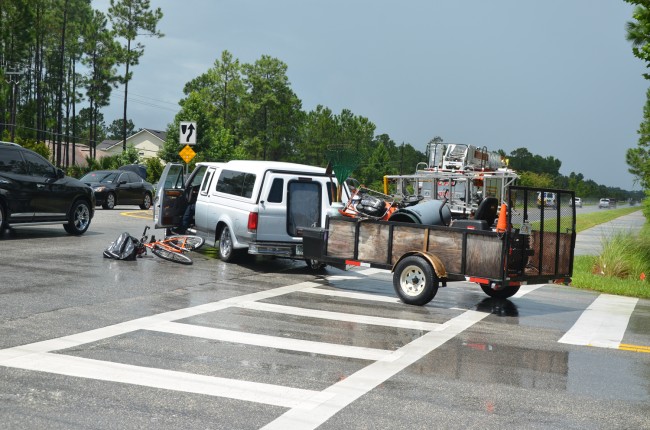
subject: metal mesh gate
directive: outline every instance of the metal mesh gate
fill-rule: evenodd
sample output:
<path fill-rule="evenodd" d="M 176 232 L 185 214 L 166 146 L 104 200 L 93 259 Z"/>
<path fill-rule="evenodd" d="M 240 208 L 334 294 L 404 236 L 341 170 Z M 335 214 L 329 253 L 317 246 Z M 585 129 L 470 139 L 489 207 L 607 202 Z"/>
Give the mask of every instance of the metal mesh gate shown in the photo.
<path fill-rule="evenodd" d="M 512 186 L 509 192 L 509 215 L 512 227 L 517 234 L 513 235 L 511 241 L 508 267 L 509 271 L 519 273 L 527 277 L 554 278 L 570 277 L 573 269 L 573 253 L 575 241 L 575 221 L 574 192 L 565 190 L 519 187 Z"/>

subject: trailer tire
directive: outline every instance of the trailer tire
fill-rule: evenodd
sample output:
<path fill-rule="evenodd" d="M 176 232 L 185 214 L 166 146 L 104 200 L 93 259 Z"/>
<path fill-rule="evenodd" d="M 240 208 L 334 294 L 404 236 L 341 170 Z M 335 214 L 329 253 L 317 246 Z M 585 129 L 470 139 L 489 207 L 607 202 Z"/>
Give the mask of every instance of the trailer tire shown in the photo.
<path fill-rule="evenodd" d="M 508 286 L 500 290 L 495 290 L 491 288 L 490 284 L 480 284 L 481 289 L 490 297 L 498 299 L 505 299 L 511 297 L 519 291 L 520 287 L 519 285 L 515 286 Z"/>
<path fill-rule="evenodd" d="M 439 281 L 430 263 L 425 259 L 419 256 L 409 256 L 400 261 L 395 268 L 393 278 L 393 285 L 397 294 L 402 301 L 407 304 L 422 306 L 431 301 L 437 293 Z"/>

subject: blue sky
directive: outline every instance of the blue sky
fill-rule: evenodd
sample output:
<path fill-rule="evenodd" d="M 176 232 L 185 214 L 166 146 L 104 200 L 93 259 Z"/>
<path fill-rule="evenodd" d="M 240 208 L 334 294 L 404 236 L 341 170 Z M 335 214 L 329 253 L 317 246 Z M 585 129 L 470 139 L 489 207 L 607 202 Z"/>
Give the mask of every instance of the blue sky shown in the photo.
<path fill-rule="evenodd" d="M 138 128 L 166 129 L 176 113 L 184 84 L 209 69 L 226 49 L 242 62 L 252 62 L 267 54 L 287 63 L 290 84 L 308 112 L 321 103 L 339 114 L 343 108 L 370 119 L 377 127 L 377 134 L 386 133 L 398 144 L 406 142 L 423 151 L 429 139 L 440 135 L 446 142 L 470 144 L 509 151 L 526 146 L 532 153 L 561 159 L 563 175 L 573 171 L 604 185 L 640 190 L 627 170 L 625 151 L 637 144 L 646 91 L 650 83 L 641 76 L 646 66 L 632 55 L 630 44 L 625 39 L 625 23 L 631 19 L 632 7 L 621 0 L 405 0 L 399 1 L 373 0 L 151 0 L 152 7 L 160 7 L 165 14 L 158 28 L 167 36 L 160 39 L 143 39 L 146 48 L 129 86 L 129 116 Z M 124 94 L 120 86 L 104 112 L 107 124 L 120 117 Z M 94 0 L 93 7 L 106 11 L 109 0 Z"/>

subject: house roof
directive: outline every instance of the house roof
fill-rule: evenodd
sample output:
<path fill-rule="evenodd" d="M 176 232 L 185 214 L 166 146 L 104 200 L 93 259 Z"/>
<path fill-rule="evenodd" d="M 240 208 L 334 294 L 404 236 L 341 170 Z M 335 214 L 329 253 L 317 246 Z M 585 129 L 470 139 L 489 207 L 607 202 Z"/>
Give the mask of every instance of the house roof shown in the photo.
<path fill-rule="evenodd" d="M 96 148 L 101 151 L 104 151 L 114 146 L 119 143 L 121 143 L 121 140 L 103 140 Z"/>
<path fill-rule="evenodd" d="M 74 164 L 84 167 L 88 165 L 86 158 L 90 153 L 90 149 L 87 145 L 79 143 L 74 143 L 75 154 L 74 159 Z M 63 164 L 72 165 L 72 152 L 73 144 L 69 142 L 67 158 L 67 164 L 64 160 Z M 52 157 L 56 149 L 53 142 L 49 140 L 45 142 L 49 150 Z M 62 146 L 62 157 L 65 157 L 65 150 Z"/>
<path fill-rule="evenodd" d="M 150 129 L 144 129 L 140 130 L 131 136 L 127 137 L 127 141 L 132 138 L 142 133 L 147 133 L 153 136 L 159 140 L 164 143 L 166 139 L 167 134 L 166 132 Z M 100 150 L 104 150 L 105 151 L 122 144 L 123 140 L 104 140 L 96 147 Z"/>

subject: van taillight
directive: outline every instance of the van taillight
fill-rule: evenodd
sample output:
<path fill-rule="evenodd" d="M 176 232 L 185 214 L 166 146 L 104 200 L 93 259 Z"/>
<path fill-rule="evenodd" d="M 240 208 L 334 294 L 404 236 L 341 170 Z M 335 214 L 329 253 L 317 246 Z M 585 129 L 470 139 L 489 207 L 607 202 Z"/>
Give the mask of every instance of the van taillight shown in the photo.
<path fill-rule="evenodd" d="M 258 222 L 258 213 L 254 212 L 250 212 L 249 214 L 248 221 L 248 230 L 252 232 L 256 231 L 257 230 Z"/>

